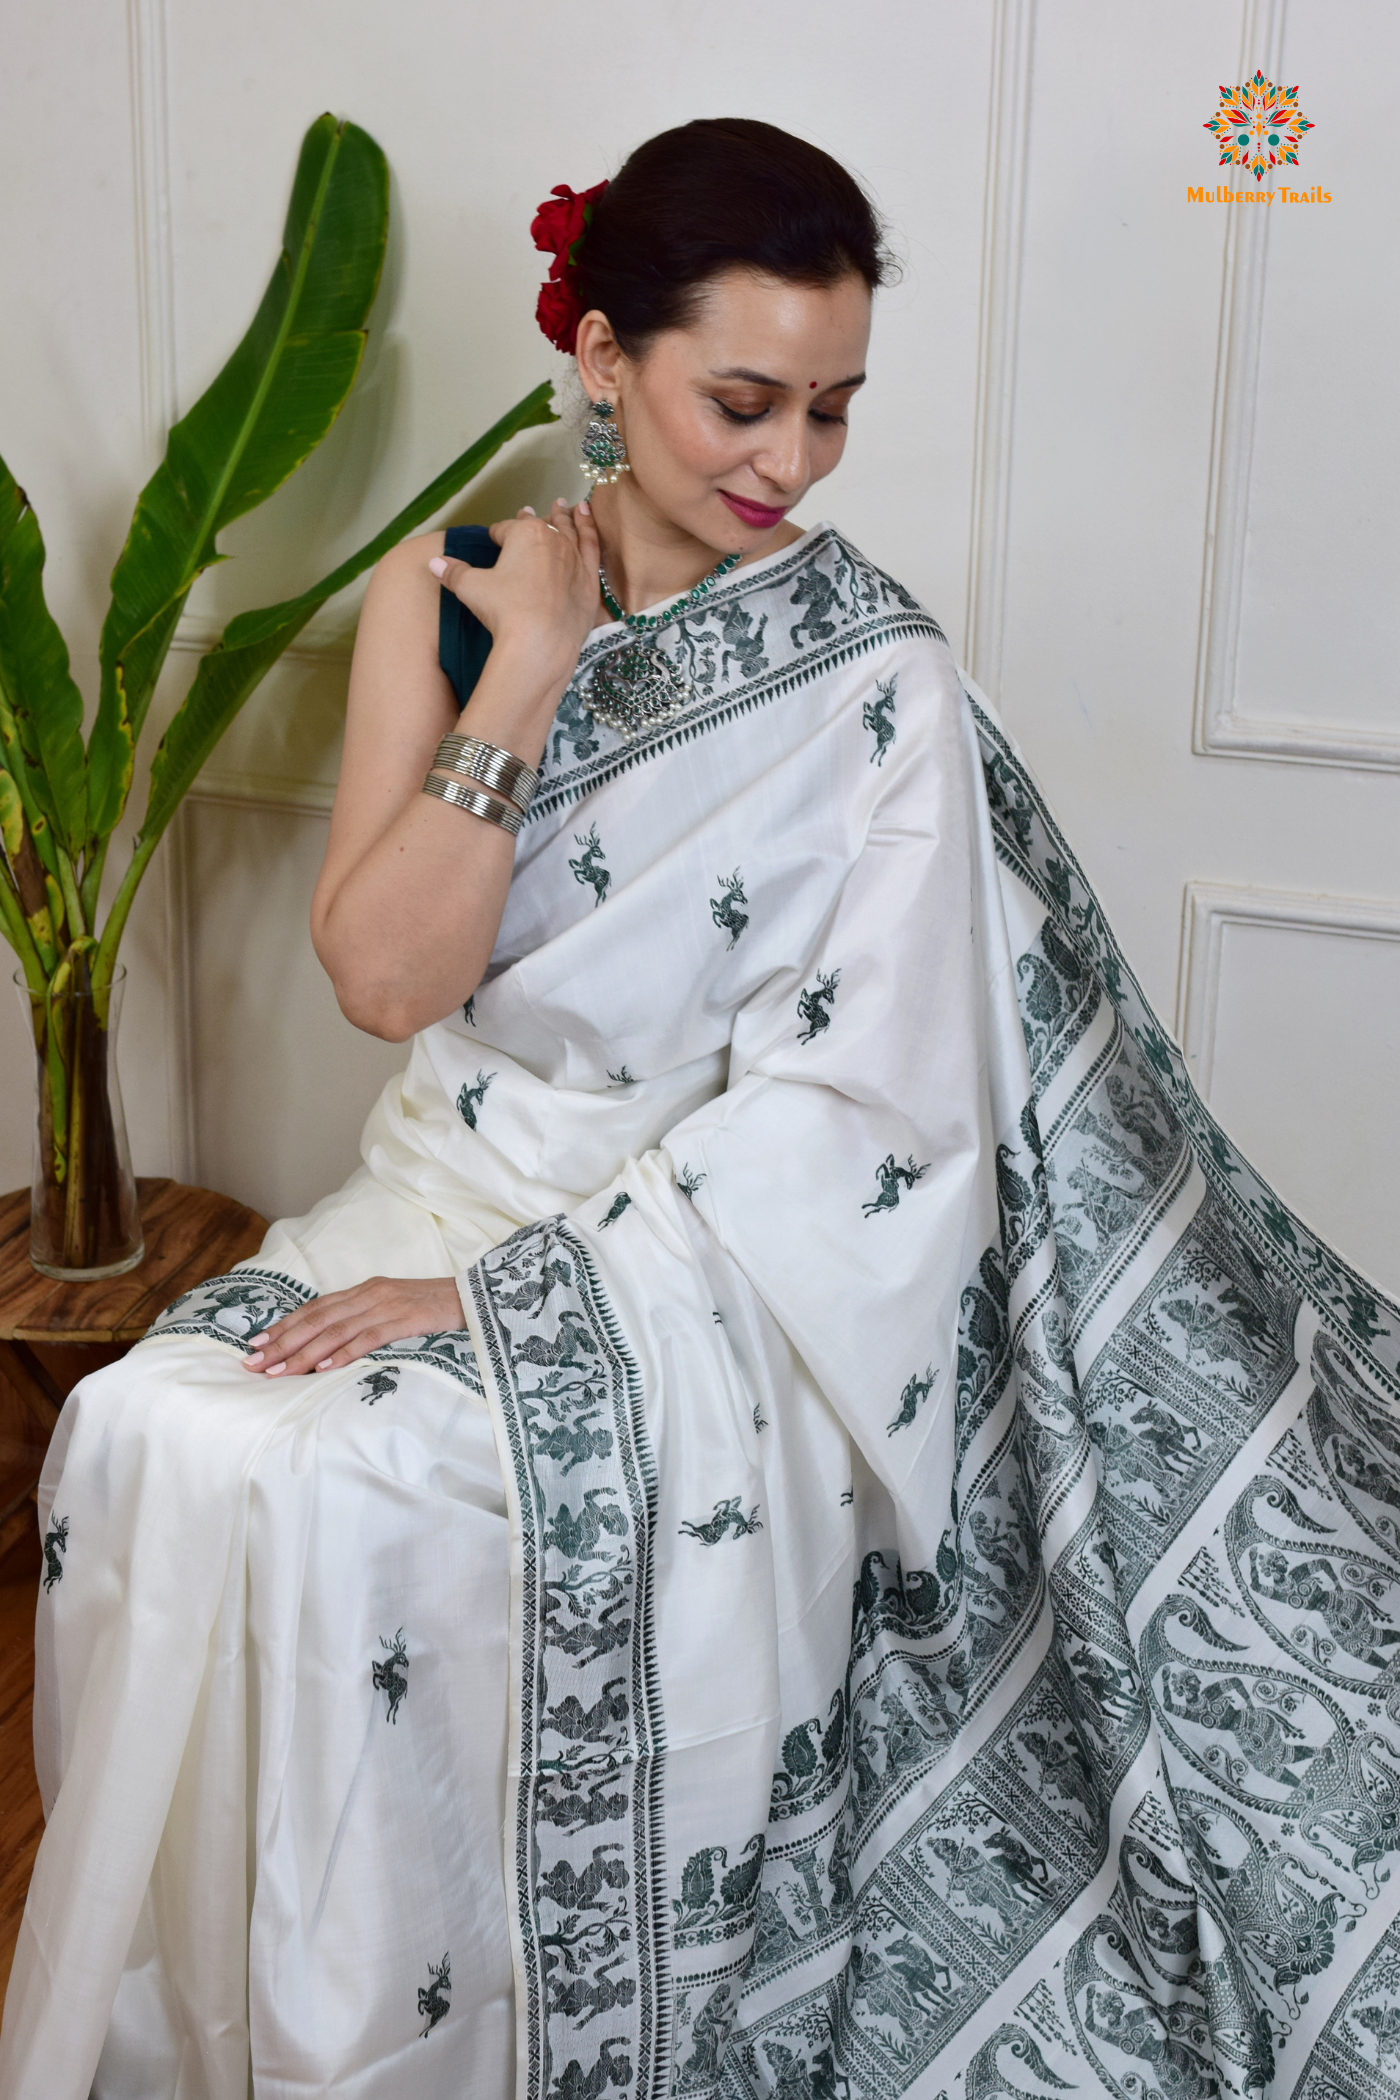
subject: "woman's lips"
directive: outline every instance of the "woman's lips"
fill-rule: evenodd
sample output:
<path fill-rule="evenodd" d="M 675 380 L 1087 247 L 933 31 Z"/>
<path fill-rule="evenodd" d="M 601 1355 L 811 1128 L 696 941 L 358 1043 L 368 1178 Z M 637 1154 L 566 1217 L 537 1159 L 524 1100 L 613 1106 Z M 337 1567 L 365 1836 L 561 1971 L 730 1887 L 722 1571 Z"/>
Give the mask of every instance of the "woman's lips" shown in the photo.
<path fill-rule="evenodd" d="M 719 490 L 722 499 L 735 515 L 745 524 L 751 527 L 763 529 L 771 528 L 781 521 L 786 514 L 787 506 L 777 507 L 765 506 Z"/>

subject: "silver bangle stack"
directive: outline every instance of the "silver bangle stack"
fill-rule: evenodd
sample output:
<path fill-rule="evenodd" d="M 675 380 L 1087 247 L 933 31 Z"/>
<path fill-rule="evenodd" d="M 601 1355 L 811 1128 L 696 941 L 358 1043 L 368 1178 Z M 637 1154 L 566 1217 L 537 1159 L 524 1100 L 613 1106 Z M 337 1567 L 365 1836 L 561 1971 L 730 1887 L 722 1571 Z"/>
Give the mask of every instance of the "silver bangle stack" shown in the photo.
<path fill-rule="evenodd" d="M 495 824 L 516 836 L 539 780 L 539 772 L 503 748 L 472 738 L 451 734 L 442 739 L 422 792 Z M 445 773 L 466 778 L 442 778 Z"/>

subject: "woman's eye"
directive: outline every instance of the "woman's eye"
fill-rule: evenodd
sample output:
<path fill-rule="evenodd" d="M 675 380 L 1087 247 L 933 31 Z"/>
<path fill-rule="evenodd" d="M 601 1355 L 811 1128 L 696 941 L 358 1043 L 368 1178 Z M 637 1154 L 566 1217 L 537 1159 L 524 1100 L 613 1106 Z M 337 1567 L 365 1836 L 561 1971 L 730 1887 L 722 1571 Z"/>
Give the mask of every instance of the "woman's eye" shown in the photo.
<path fill-rule="evenodd" d="M 763 418 L 768 412 L 765 407 L 753 412 L 744 412 L 734 408 L 722 401 L 717 401 L 716 404 L 726 419 L 738 424 L 752 424 Z"/>
<path fill-rule="evenodd" d="M 845 427 L 847 420 L 845 414 L 824 412 L 813 409 L 809 412 L 813 420 L 825 425 Z"/>

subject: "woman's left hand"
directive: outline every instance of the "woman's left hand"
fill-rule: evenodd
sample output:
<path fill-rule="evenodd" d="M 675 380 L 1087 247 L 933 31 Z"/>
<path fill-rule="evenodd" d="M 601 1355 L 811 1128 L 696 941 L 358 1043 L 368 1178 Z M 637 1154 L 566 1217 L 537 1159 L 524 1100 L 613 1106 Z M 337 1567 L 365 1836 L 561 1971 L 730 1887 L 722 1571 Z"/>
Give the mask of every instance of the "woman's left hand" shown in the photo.
<path fill-rule="evenodd" d="M 399 1279 L 376 1277 L 348 1290 L 322 1295 L 253 1338 L 254 1352 L 243 1359 L 247 1370 L 270 1376 L 340 1368 L 393 1341 L 426 1334 L 461 1330 L 465 1324 L 459 1295 L 453 1278 Z"/>

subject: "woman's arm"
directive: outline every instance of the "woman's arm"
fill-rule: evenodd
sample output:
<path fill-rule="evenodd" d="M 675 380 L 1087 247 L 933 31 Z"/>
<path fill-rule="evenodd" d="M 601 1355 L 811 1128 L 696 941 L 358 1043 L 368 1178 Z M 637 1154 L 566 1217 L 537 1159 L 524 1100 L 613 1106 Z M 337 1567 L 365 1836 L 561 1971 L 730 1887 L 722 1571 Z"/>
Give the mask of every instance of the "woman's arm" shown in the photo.
<path fill-rule="evenodd" d="M 312 940 L 346 1017 L 368 1033 L 399 1042 L 464 1003 L 478 985 L 493 949 L 512 873 L 514 839 L 500 828 L 420 793 L 440 738 L 453 728 L 498 745 L 537 766 L 551 721 L 598 608 L 598 542 L 586 504 L 573 514 L 560 499 L 547 522 L 526 515 L 490 529 L 503 552 L 490 571 L 448 559 L 440 577 L 428 565 L 443 554 L 442 533 L 401 543 L 374 570 L 360 621 L 352 666 L 344 752 L 326 856 L 311 907 Z M 494 643 L 481 679 L 460 718 L 438 658 L 439 587 L 452 588 L 491 631 Z"/>

